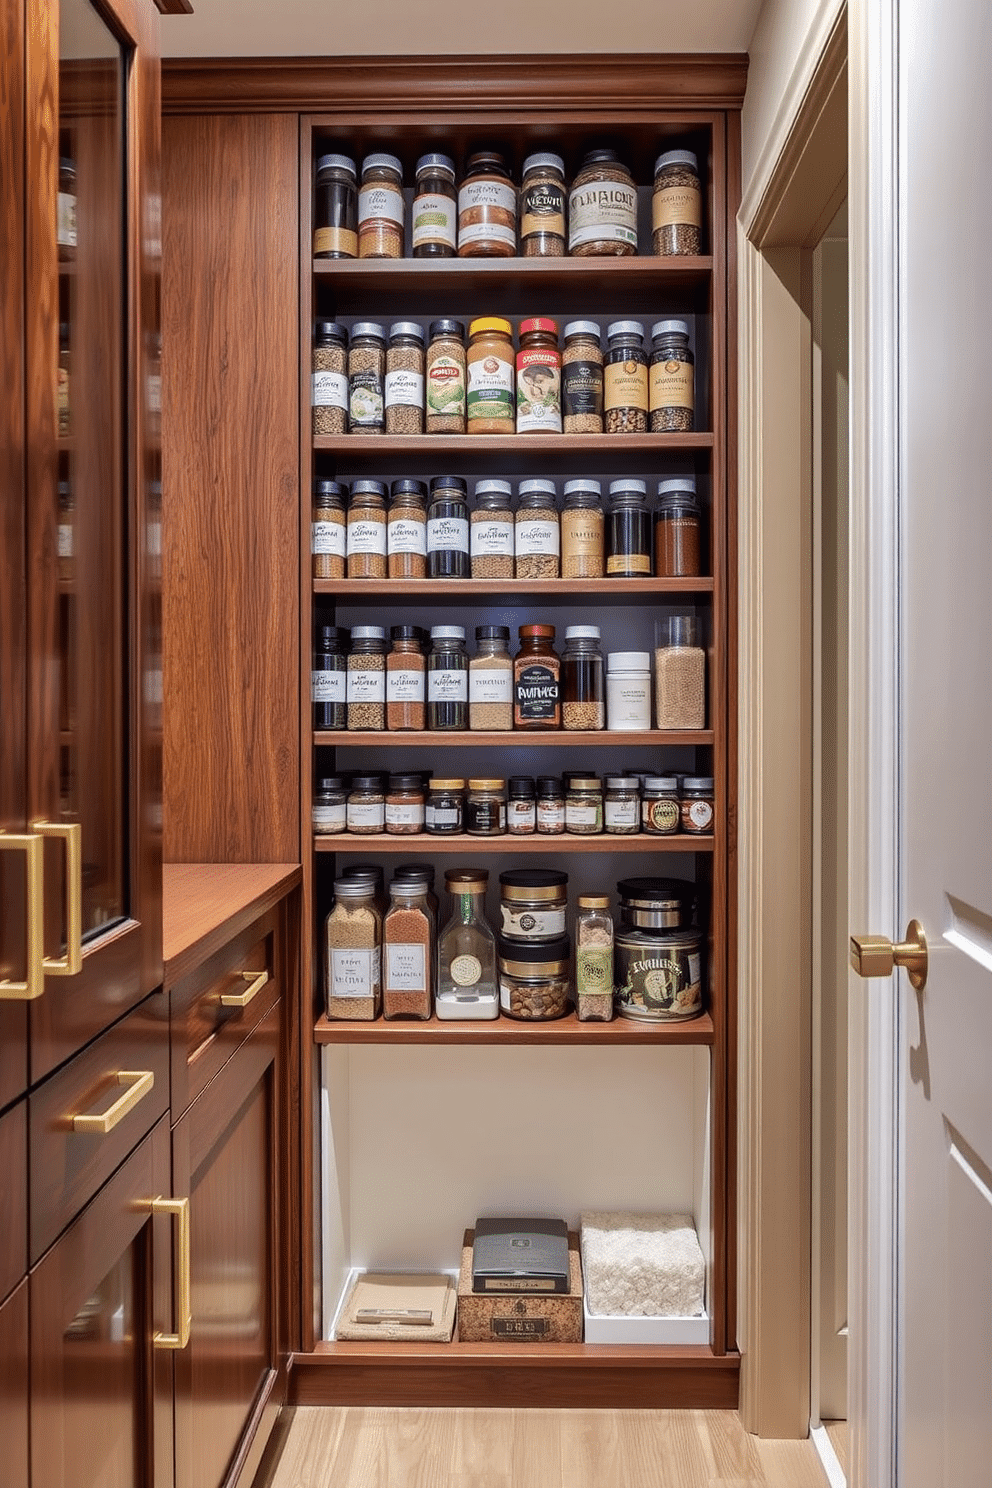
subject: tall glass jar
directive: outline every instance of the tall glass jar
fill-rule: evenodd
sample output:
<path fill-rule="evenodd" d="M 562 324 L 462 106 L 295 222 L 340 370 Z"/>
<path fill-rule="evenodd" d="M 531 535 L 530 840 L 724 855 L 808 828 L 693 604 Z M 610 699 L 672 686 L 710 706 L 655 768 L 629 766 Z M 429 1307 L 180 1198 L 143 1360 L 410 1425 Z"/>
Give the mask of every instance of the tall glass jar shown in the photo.
<path fill-rule="evenodd" d="M 658 499 L 655 511 L 655 574 L 660 577 L 685 576 L 698 576 L 701 571 L 701 542 L 700 509 L 696 494 L 696 482 L 694 477 L 683 476 L 661 480 L 658 485 Z"/>
<path fill-rule="evenodd" d="M 347 350 L 348 335 L 345 327 L 334 321 L 320 319 L 315 322 L 312 355 L 312 433 L 317 436 L 341 434 L 347 431 L 348 405 Z"/>
<path fill-rule="evenodd" d="M 314 481 L 311 531 L 312 577 L 316 579 L 334 579 L 344 577 L 346 560 L 346 536 L 345 505 L 348 493 L 347 487 L 335 481 L 318 478 Z"/>
<path fill-rule="evenodd" d="M 451 870 L 445 872 L 445 885 L 453 900 L 452 912 L 438 939 L 438 967 L 435 1014 L 442 1020 L 495 1019 L 499 1014 L 499 1004 L 495 938 L 485 918 L 484 905 L 489 870 L 481 869 Z"/>
<path fill-rule="evenodd" d="M 431 434 L 464 433 L 466 414 L 466 356 L 464 344 L 464 328 L 460 320 L 440 319 L 429 323 L 430 342 L 425 360 L 426 433 Z"/>
<path fill-rule="evenodd" d="M 656 722 L 659 729 L 690 730 L 704 728 L 706 696 L 705 677 L 705 652 L 701 644 L 699 619 L 691 615 L 672 615 L 657 623 L 658 634 L 655 655 L 655 682 Z"/>
<path fill-rule="evenodd" d="M 417 626 L 399 625 L 391 628 L 391 648 L 386 660 L 386 728 L 391 731 L 420 731 L 425 728 L 426 714 L 426 662 L 421 643 L 422 632 Z"/>
<path fill-rule="evenodd" d="M 416 182 L 412 213 L 412 257 L 417 258 L 450 258 L 456 256 L 457 242 L 457 192 L 455 188 L 455 168 L 453 160 L 444 154 L 430 153 L 419 158 L 416 167 Z"/>
<path fill-rule="evenodd" d="M 429 578 L 468 578 L 470 574 L 468 509 L 467 504 L 467 482 L 459 476 L 438 476 L 431 479 L 430 502 L 427 515 L 427 569 Z"/>
<path fill-rule="evenodd" d="M 357 215 L 357 172 L 354 160 L 339 154 L 327 154 L 318 158 L 315 185 L 313 257 L 324 259 L 353 259 L 358 257 Z"/>
<path fill-rule="evenodd" d="M 542 479 L 530 479 L 520 482 L 514 534 L 516 577 L 530 579 L 554 579 L 560 576 L 560 523 L 554 482 Z"/>
<path fill-rule="evenodd" d="M 381 1009 L 381 945 L 382 921 L 372 888 L 364 881 L 340 878 L 334 882 L 334 907 L 325 922 L 324 946 L 326 1009 L 328 1018 L 369 1021 L 377 1017 Z"/>
<path fill-rule="evenodd" d="M 311 691 L 313 707 L 313 727 L 315 731 L 344 730 L 346 722 L 346 654 L 349 637 L 348 630 L 328 625 L 319 625 L 316 632 L 313 657 Z"/>
<path fill-rule="evenodd" d="M 689 325 L 681 320 L 664 320 L 652 326 L 652 348 L 649 399 L 651 432 L 685 432 L 694 430 L 694 357 L 689 345 Z"/>
<path fill-rule="evenodd" d="M 432 967 L 432 914 L 428 904 L 426 884 L 423 880 L 394 879 L 390 885 L 390 907 L 383 924 L 383 1015 L 385 1019 L 429 1019 L 431 1013 Z"/>
<path fill-rule="evenodd" d="M 617 321 L 607 327 L 608 350 L 604 359 L 604 411 L 606 432 L 614 435 L 647 432 L 649 395 L 648 358 L 644 345 L 644 326 L 638 321 Z"/>
<path fill-rule="evenodd" d="M 371 480 L 358 480 L 352 484 L 347 516 L 347 578 L 385 578 L 387 574 L 387 542 L 386 487 L 384 483 Z"/>
<path fill-rule="evenodd" d="M 633 478 L 626 478 L 611 482 L 607 539 L 607 575 L 623 577 L 650 577 L 652 570 L 652 545 L 651 518 L 646 506 L 646 482 Z"/>
<path fill-rule="evenodd" d="M 510 731 L 513 726 L 513 666 L 509 651 L 509 628 L 502 626 L 480 626 L 475 629 L 476 653 L 469 662 L 469 728 L 474 731 Z"/>
<path fill-rule="evenodd" d="M 476 319 L 470 323 L 467 359 L 467 432 L 471 434 L 502 434 L 515 432 L 515 374 L 511 324 L 508 320 L 496 317 Z"/>
<path fill-rule="evenodd" d="M 591 321 L 574 321 L 565 324 L 562 357 L 562 396 L 563 430 L 566 434 L 603 433 L 604 361 L 598 324 Z"/>
<path fill-rule="evenodd" d="M 348 357 L 349 399 L 349 428 L 351 433 L 380 434 L 384 432 L 384 402 L 386 359 L 386 336 L 382 324 L 361 321 L 353 327 Z"/>
<path fill-rule="evenodd" d="M 404 205 L 402 182 L 402 165 L 398 158 L 389 154 L 373 154 L 364 158 L 358 202 L 358 241 L 360 258 L 397 259 L 403 257 Z"/>
<path fill-rule="evenodd" d="M 387 647 L 385 630 L 380 626 L 354 626 L 351 631 L 351 647 L 347 664 L 347 726 L 349 731 L 379 731 L 385 729 L 386 668 L 385 655 Z"/>
<path fill-rule="evenodd" d="M 567 196 L 564 177 L 564 160 L 554 153 L 536 153 L 524 159 L 520 201 L 520 243 L 522 255 L 526 257 L 539 256 L 564 257 L 566 246 L 566 214 Z"/>
<path fill-rule="evenodd" d="M 652 203 L 653 252 L 662 256 L 698 255 L 701 251 L 702 195 L 696 154 L 688 150 L 677 149 L 663 153 L 656 159 Z"/>
<path fill-rule="evenodd" d="M 562 727 L 567 730 L 601 730 L 605 728 L 605 691 L 604 666 L 599 627 L 590 625 L 567 626 L 565 633 L 565 644 L 562 654 Z"/>
<path fill-rule="evenodd" d="M 612 149 L 598 149 L 588 152 L 573 182 L 569 196 L 569 252 L 573 255 L 629 256 L 637 252 L 637 190 L 630 170 Z"/>
<path fill-rule="evenodd" d="M 517 198 L 507 166 L 502 156 L 494 152 L 477 152 L 469 156 L 458 196 L 458 257 L 479 256 L 512 257 L 516 251 L 517 221 Z"/>
<path fill-rule="evenodd" d="M 468 660 L 465 644 L 465 632 L 463 627 L 442 625 L 431 628 L 431 650 L 428 660 L 428 728 L 432 730 L 449 731 L 465 730 L 468 726 Z"/>
<path fill-rule="evenodd" d="M 539 730 L 556 729 L 561 726 L 561 662 L 553 647 L 555 627 L 541 624 L 530 624 L 519 627 L 520 648 L 514 660 L 514 728 Z"/>
<path fill-rule="evenodd" d="M 519 329 L 519 347 L 516 358 L 516 429 L 518 433 L 560 433 L 562 428 L 561 415 L 561 355 L 559 350 L 557 324 L 553 319 L 532 318 L 521 321 Z"/>
<path fill-rule="evenodd" d="M 472 579 L 514 578 L 514 516 L 511 499 L 512 486 L 509 481 L 494 479 L 479 481 L 475 487 L 475 506 L 470 517 L 470 562 Z"/>
<path fill-rule="evenodd" d="M 575 942 L 575 982 L 577 1015 L 580 1021 L 610 1021 L 613 1016 L 613 953 L 614 927 L 607 895 L 579 895 L 577 902 Z"/>
<path fill-rule="evenodd" d="M 426 576 L 427 568 L 426 547 L 426 487 L 422 481 L 402 479 L 393 482 L 391 487 L 387 526 L 387 564 L 389 578 L 420 578 Z"/>
<path fill-rule="evenodd" d="M 424 329 L 416 322 L 396 322 L 390 328 L 386 359 L 384 391 L 385 431 L 390 434 L 411 435 L 424 433 L 424 396 L 425 376 Z"/>
<path fill-rule="evenodd" d="M 605 524 L 600 483 L 593 480 L 580 479 L 565 482 L 561 518 L 561 570 L 563 578 L 597 578 L 605 575 Z"/>

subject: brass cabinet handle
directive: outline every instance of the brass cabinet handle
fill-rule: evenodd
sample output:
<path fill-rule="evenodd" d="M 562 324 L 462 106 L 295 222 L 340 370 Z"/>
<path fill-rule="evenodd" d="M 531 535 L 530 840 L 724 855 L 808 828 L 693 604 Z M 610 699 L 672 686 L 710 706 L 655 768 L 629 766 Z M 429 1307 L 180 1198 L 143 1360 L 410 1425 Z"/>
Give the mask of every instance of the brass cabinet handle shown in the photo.
<path fill-rule="evenodd" d="M 177 1301 L 177 1331 L 171 1334 L 159 1332 L 154 1333 L 153 1342 L 155 1347 L 174 1350 L 183 1350 L 189 1344 L 192 1322 L 191 1293 L 191 1244 L 189 1198 L 172 1199 L 159 1197 L 148 1202 L 148 1206 L 153 1214 L 168 1214 L 174 1216 L 178 1222 L 177 1245 L 178 1296 Z"/>
<path fill-rule="evenodd" d="M 44 992 L 44 965 L 43 954 L 44 932 L 43 904 L 44 876 L 43 842 L 41 836 L 35 833 L 10 833 L 0 829 L 0 851 L 24 851 L 26 876 L 25 967 L 25 979 L 21 981 L 8 978 L 0 981 L 0 1000 L 17 1001 L 33 1001 Z"/>
<path fill-rule="evenodd" d="M 154 1071 L 119 1071 L 115 1077 L 115 1085 L 126 1087 L 123 1094 L 102 1114 L 78 1114 L 71 1117 L 72 1128 L 74 1132 L 102 1135 L 109 1134 L 125 1117 L 151 1090 L 154 1084 Z"/>
<path fill-rule="evenodd" d="M 82 968 L 82 845 L 80 824 L 40 821 L 32 824 L 34 830 L 43 837 L 56 838 L 64 840 L 66 855 L 66 954 L 62 957 L 46 957 L 43 962 L 46 975 L 65 977 L 76 976 Z"/>
<path fill-rule="evenodd" d="M 917 990 L 924 990 L 928 972 L 928 946 L 923 928 L 918 920 L 912 919 L 908 925 L 905 942 L 895 944 L 884 936 L 851 936 L 850 957 L 852 968 L 863 978 L 888 977 L 896 965 L 907 969 L 911 985 Z"/>
<path fill-rule="evenodd" d="M 248 1006 L 268 982 L 268 970 L 262 970 L 261 972 L 247 971 L 241 971 L 241 978 L 251 983 L 242 994 L 222 994 L 219 999 L 221 1006 L 242 1009 Z"/>

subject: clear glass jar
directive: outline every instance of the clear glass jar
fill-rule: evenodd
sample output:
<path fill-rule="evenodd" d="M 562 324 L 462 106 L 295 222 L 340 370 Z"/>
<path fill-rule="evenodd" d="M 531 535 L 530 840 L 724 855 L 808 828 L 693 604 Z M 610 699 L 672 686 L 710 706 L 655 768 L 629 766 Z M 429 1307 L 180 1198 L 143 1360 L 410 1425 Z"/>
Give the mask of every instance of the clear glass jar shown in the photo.
<path fill-rule="evenodd" d="M 465 830 L 470 835 L 488 836 L 503 835 L 506 830 L 506 781 L 501 778 L 469 778 L 465 805 Z"/>
<path fill-rule="evenodd" d="M 77 176 L 75 159 L 60 156 L 57 201 L 57 247 L 59 261 L 70 262 L 75 260 L 78 240 L 77 227 Z"/>
<path fill-rule="evenodd" d="M 567 195 L 564 176 L 564 160 L 554 153 L 536 153 L 524 159 L 520 200 L 520 244 L 522 256 L 563 257 L 566 250 L 566 217 Z"/>
<path fill-rule="evenodd" d="M 384 391 L 386 364 L 386 336 L 384 327 L 378 323 L 360 322 L 353 326 L 348 356 L 349 400 L 349 429 L 351 433 L 368 434 L 382 434 L 384 430 Z"/>
<path fill-rule="evenodd" d="M 663 480 L 658 483 L 658 500 L 655 510 L 654 544 L 655 552 L 655 574 L 660 577 L 697 576 L 701 573 L 701 538 L 700 509 L 696 494 L 696 482 L 694 477 L 682 476 Z"/>
<path fill-rule="evenodd" d="M 427 889 L 425 880 L 394 878 L 390 885 L 390 907 L 383 922 L 382 993 L 384 1019 L 410 1018 L 424 1020 L 430 1019 L 432 1002 L 433 916 L 427 898 Z"/>
<path fill-rule="evenodd" d="M 435 1010 L 440 1020 L 491 1019 L 498 1017 L 499 1005 L 495 937 L 485 918 L 484 906 L 488 875 L 485 869 L 446 870 L 445 885 L 453 900 L 451 916 L 438 937 L 438 968 Z"/>
<path fill-rule="evenodd" d="M 689 323 L 679 320 L 664 320 L 652 326 L 652 350 L 649 379 L 650 428 L 652 432 L 687 432 L 694 430 L 694 357 L 689 345 Z"/>
<path fill-rule="evenodd" d="M 605 777 L 604 810 L 604 831 L 616 835 L 636 835 L 640 829 L 640 782 L 637 776 L 624 776 L 617 775 Z"/>
<path fill-rule="evenodd" d="M 662 619 L 657 626 L 658 635 L 655 653 L 656 722 L 659 729 L 672 730 L 701 729 L 705 727 L 706 696 L 705 675 L 705 653 L 700 643 L 700 626 L 697 616 L 677 615 Z"/>
<path fill-rule="evenodd" d="M 613 952 L 614 928 L 608 895 L 579 895 L 577 902 L 575 964 L 575 995 L 577 1014 L 580 1021 L 611 1021 L 613 1016 Z"/>
<path fill-rule="evenodd" d="M 651 713 L 650 656 L 648 652 L 610 652 L 607 663 L 607 728 L 611 731 L 644 732 L 651 728 Z"/>
<path fill-rule="evenodd" d="M 395 835 L 413 835 L 423 832 L 425 824 L 425 795 L 423 777 L 418 774 L 389 774 L 385 801 L 385 832 Z"/>
<path fill-rule="evenodd" d="M 512 329 L 509 321 L 495 316 L 473 320 L 469 327 L 469 343 L 466 360 L 467 378 L 467 433 L 491 435 L 515 432 L 515 374 Z"/>
<path fill-rule="evenodd" d="M 314 482 L 311 531 L 312 575 L 313 579 L 334 579 L 344 577 L 346 564 L 347 530 L 345 516 L 345 507 L 348 494 L 347 487 L 335 481 L 318 478 Z"/>
<path fill-rule="evenodd" d="M 501 936 L 497 944 L 499 973 L 500 1009 L 503 1015 L 526 1021 L 546 1021 L 559 1018 L 567 1014 L 570 998 L 570 943 L 567 936 L 554 941 L 523 943 L 509 940 Z"/>
<path fill-rule="evenodd" d="M 565 798 L 565 832 L 574 835 L 594 835 L 603 833 L 603 798 L 602 785 L 598 777 L 571 776 L 569 780 Z"/>
<path fill-rule="evenodd" d="M 598 324 L 590 321 L 575 321 L 565 324 L 562 357 L 562 397 L 563 431 L 567 434 L 603 433 L 604 361 Z"/>
<path fill-rule="evenodd" d="M 630 170 L 612 149 L 597 149 L 587 153 L 569 192 L 569 253 L 578 256 L 629 256 L 637 253 L 637 190 Z"/>
<path fill-rule="evenodd" d="M 384 884 L 384 871 L 380 865 L 352 865 L 341 869 L 339 876 L 342 879 L 351 880 L 363 884 L 371 895 L 381 917 L 388 907 L 388 897 Z"/>
<path fill-rule="evenodd" d="M 644 326 L 637 321 L 617 321 L 607 327 L 608 349 L 604 359 L 604 419 L 606 432 L 612 434 L 642 433 L 647 431 L 649 399 L 648 357 L 644 345 Z"/>
<path fill-rule="evenodd" d="M 347 536 L 346 545 L 348 578 L 385 578 L 387 574 L 387 526 L 386 503 L 387 489 L 384 483 L 371 480 L 359 480 L 352 483 L 347 516 Z"/>
<path fill-rule="evenodd" d="M 465 629 L 457 626 L 436 626 L 431 629 L 431 651 L 428 658 L 428 695 L 427 722 L 429 730 L 460 731 L 468 728 L 468 659 L 465 647 Z"/>
<path fill-rule="evenodd" d="M 649 577 L 652 572 L 652 542 L 651 517 L 646 505 L 646 483 L 640 479 L 625 478 L 611 482 L 609 490 L 609 516 L 607 528 L 607 575 L 622 577 Z"/>
<path fill-rule="evenodd" d="M 457 197 L 454 160 L 443 154 L 432 153 L 419 157 L 414 175 L 416 180 L 412 213 L 412 257 L 417 258 L 451 258 L 457 255 Z"/>
<path fill-rule="evenodd" d="M 480 626 L 475 629 L 476 653 L 469 662 L 469 729 L 475 731 L 511 731 L 513 726 L 513 664 L 509 652 L 510 628 L 501 626 Z"/>
<path fill-rule="evenodd" d="M 346 724 L 347 668 L 346 654 L 349 638 L 349 631 L 334 626 L 320 625 L 316 628 L 312 665 L 311 692 L 313 708 L 313 727 L 315 731 L 328 731 L 343 730 Z"/>
<path fill-rule="evenodd" d="M 314 257 L 322 259 L 353 259 L 358 257 L 357 213 L 357 171 L 355 161 L 343 155 L 327 154 L 318 158 L 315 185 L 314 221 Z"/>
<path fill-rule="evenodd" d="M 559 514 L 556 503 L 556 491 L 554 482 L 542 479 L 529 479 L 520 482 L 514 533 L 516 577 L 528 579 L 554 579 L 559 577 L 561 539 Z"/>
<path fill-rule="evenodd" d="M 361 185 L 358 196 L 358 245 L 360 258 L 397 259 L 403 257 L 404 219 L 404 204 L 401 161 L 391 154 L 372 154 L 365 158 L 362 165 Z"/>
<path fill-rule="evenodd" d="M 454 835 L 462 833 L 464 826 L 464 802 L 465 782 L 464 778 L 435 778 L 430 781 L 425 811 L 425 826 L 428 833 L 439 835 Z"/>
<path fill-rule="evenodd" d="M 424 398 L 425 376 L 424 333 L 422 326 L 414 322 L 394 322 L 390 328 L 386 357 L 384 391 L 385 429 L 388 434 L 415 435 L 424 433 Z"/>
<path fill-rule="evenodd" d="M 511 497 L 512 488 L 509 481 L 495 479 L 479 481 L 475 487 L 475 506 L 470 517 L 470 556 L 471 578 L 514 578 L 514 516 Z"/>
<path fill-rule="evenodd" d="M 544 835 L 562 835 L 565 830 L 565 802 L 563 785 L 560 778 L 544 776 L 537 779 L 537 833 Z"/>
<path fill-rule="evenodd" d="M 558 344 L 558 326 L 553 319 L 536 317 L 521 321 L 519 328 L 519 347 L 516 357 L 516 433 L 560 433 L 562 429 L 561 400 L 561 355 Z"/>
<path fill-rule="evenodd" d="M 516 251 L 517 221 L 517 198 L 508 169 L 502 156 L 494 152 L 478 152 L 469 156 L 458 196 L 458 257 L 480 256 L 513 257 Z"/>
<path fill-rule="evenodd" d="M 536 795 L 534 778 L 525 776 L 509 777 L 508 785 L 507 830 L 510 835 L 530 835 L 536 833 Z"/>
<path fill-rule="evenodd" d="M 429 323 L 430 340 L 425 359 L 426 377 L 425 397 L 426 407 L 425 423 L 427 434 L 464 433 L 466 417 L 466 360 L 464 327 L 460 321 L 452 319 L 440 319 Z"/>
<path fill-rule="evenodd" d="M 517 941 L 557 941 L 565 934 L 566 926 L 568 874 L 558 870 L 536 869 L 516 869 L 500 873 L 501 932 L 507 939 Z"/>
<path fill-rule="evenodd" d="M 344 434 L 348 424 L 347 329 L 335 321 L 322 319 L 315 322 L 312 352 L 312 431 L 315 436 Z"/>
<path fill-rule="evenodd" d="M 387 523 L 387 556 L 388 578 L 423 578 L 427 574 L 426 539 L 426 485 L 419 480 L 401 479 L 392 482 Z"/>
<path fill-rule="evenodd" d="M 656 160 L 652 201 L 653 251 L 658 256 L 698 255 L 701 251 L 702 194 L 696 153 L 688 150 L 676 149 L 661 154 Z"/>
<path fill-rule="evenodd" d="M 644 833 L 652 835 L 674 835 L 679 831 L 680 819 L 679 782 L 677 776 L 646 776 L 642 784 L 641 809 L 641 825 Z"/>
<path fill-rule="evenodd" d="M 386 728 L 391 731 L 422 731 L 426 726 L 426 660 L 422 648 L 422 632 L 418 626 L 399 625 L 391 628 L 391 648 L 386 660 Z"/>
<path fill-rule="evenodd" d="M 697 777 L 685 776 L 682 781 L 680 796 L 680 822 L 683 833 L 703 835 L 712 833 L 714 818 L 714 777 Z"/>
<path fill-rule="evenodd" d="M 469 532 L 467 497 L 467 482 L 459 477 L 446 475 L 433 477 L 430 484 L 430 501 L 427 514 L 427 571 L 430 578 L 447 578 L 464 579 L 470 577 Z"/>
<path fill-rule="evenodd" d="M 385 832 L 385 777 L 379 774 L 353 776 L 346 804 L 346 827 L 348 832 L 357 835 L 372 835 Z"/>
<path fill-rule="evenodd" d="M 316 836 L 340 833 L 346 831 L 346 807 L 347 793 L 344 778 L 340 776 L 328 776 L 316 781 L 312 802 L 312 829 Z"/>
<path fill-rule="evenodd" d="M 386 666 L 385 655 L 387 648 L 385 629 L 375 626 L 354 626 L 351 631 L 351 647 L 347 662 L 347 726 L 349 731 L 380 731 L 385 729 Z"/>
<path fill-rule="evenodd" d="M 561 726 L 561 662 L 553 647 L 555 626 L 533 624 L 519 627 L 520 648 L 514 660 L 514 728 L 539 730 L 556 729 Z"/>
<path fill-rule="evenodd" d="M 603 656 L 601 648 L 599 626 L 567 626 L 562 657 L 562 728 L 568 730 L 601 730 L 605 728 L 605 690 Z"/>
<path fill-rule="evenodd" d="M 381 948 L 382 920 L 373 889 L 367 881 L 342 877 L 334 882 L 334 905 L 324 924 L 324 949 L 326 1011 L 329 1019 L 372 1021 L 381 1012 Z"/>
<path fill-rule="evenodd" d="M 563 489 L 563 502 L 560 522 L 561 534 L 561 570 L 563 578 L 597 578 L 605 575 L 605 524 L 600 483 L 593 480 L 579 479 L 566 482 Z"/>

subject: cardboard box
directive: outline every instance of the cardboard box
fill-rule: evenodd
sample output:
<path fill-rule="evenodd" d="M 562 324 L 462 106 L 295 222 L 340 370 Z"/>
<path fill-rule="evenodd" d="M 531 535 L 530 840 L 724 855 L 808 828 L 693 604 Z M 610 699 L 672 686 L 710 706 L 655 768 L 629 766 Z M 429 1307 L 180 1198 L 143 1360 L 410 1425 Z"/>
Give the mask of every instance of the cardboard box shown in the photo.
<path fill-rule="evenodd" d="M 580 1343 L 583 1335 L 583 1297 L 578 1234 L 569 1232 L 569 1252 L 570 1288 L 566 1294 L 502 1293 L 475 1293 L 472 1289 L 472 1249 L 475 1231 L 469 1230 L 464 1235 L 462 1257 L 457 1290 L 458 1304 L 458 1339 L 462 1342 L 531 1343 Z"/>

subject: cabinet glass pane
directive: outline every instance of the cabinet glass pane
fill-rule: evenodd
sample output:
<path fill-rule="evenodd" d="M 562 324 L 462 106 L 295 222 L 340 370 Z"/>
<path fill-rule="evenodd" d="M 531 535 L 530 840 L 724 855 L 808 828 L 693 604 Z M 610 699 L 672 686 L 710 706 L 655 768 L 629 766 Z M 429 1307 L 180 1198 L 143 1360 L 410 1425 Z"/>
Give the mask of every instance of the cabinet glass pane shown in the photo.
<path fill-rule="evenodd" d="M 126 289 L 124 273 L 123 109 L 125 62 L 120 45 L 89 0 L 60 0 L 58 245 L 60 273 L 59 396 L 59 605 L 61 770 L 60 800 L 62 820 L 81 822 L 83 870 L 82 919 L 84 935 L 105 929 L 127 913 L 126 760 L 127 635 L 125 625 L 124 503 L 125 431 L 123 360 Z"/>
<path fill-rule="evenodd" d="M 78 1311 L 63 1335 L 62 1384 L 64 1407 L 64 1449 L 72 1455 L 66 1462 L 64 1481 L 78 1488 L 115 1488 L 141 1483 L 143 1454 L 139 1429 L 140 1375 L 142 1368 L 142 1349 L 136 1346 L 135 1322 L 141 1311 L 135 1309 L 135 1271 L 131 1250 L 127 1251 Z"/>

